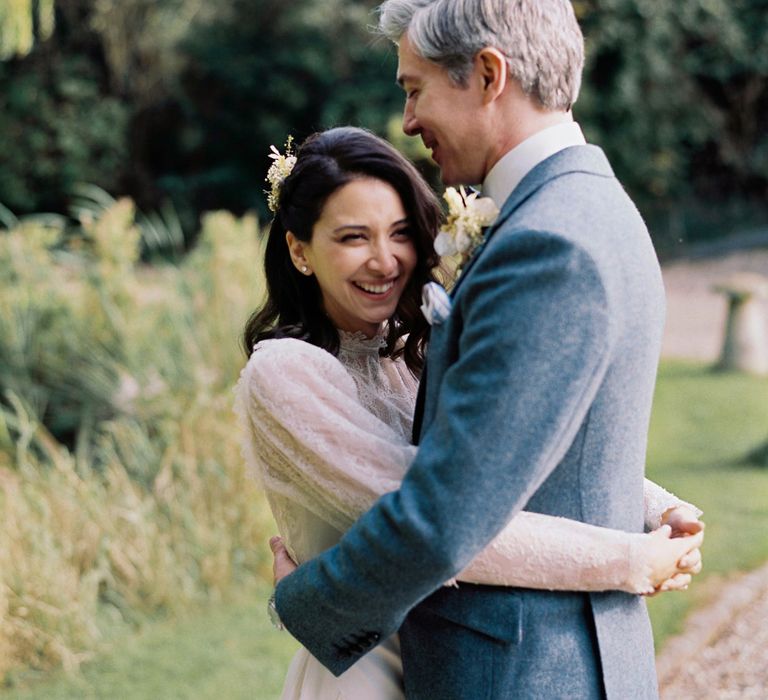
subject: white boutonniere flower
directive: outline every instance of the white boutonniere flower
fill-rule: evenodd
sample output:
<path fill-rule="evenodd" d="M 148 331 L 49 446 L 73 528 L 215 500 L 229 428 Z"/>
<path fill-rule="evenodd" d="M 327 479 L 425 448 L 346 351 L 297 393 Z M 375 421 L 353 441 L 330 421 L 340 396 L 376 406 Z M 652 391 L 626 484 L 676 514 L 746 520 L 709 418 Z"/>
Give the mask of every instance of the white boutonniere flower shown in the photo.
<path fill-rule="evenodd" d="M 444 198 L 448 205 L 448 214 L 446 222 L 440 229 L 434 243 L 435 251 L 441 256 L 461 255 L 461 266 L 469 259 L 476 248 L 483 241 L 483 228 L 492 225 L 498 217 L 500 211 L 493 200 L 487 197 L 480 197 L 477 192 L 468 193 L 463 187 L 458 189 L 449 186 L 444 193 Z"/>
<path fill-rule="evenodd" d="M 451 301 L 447 292 L 440 284 L 433 282 L 427 282 L 422 289 L 422 304 L 420 308 L 423 314 L 430 325 L 439 325 L 447 319 L 451 311 L 452 306 Z"/>

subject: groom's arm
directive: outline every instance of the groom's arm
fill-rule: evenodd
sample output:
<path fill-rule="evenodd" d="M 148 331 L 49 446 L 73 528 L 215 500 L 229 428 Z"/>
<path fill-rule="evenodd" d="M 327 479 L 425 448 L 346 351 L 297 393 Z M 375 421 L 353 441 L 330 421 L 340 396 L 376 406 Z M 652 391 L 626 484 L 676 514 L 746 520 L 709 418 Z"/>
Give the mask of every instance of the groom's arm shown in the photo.
<path fill-rule="evenodd" d="M 608 300 L 595 263 L 584 251 L 557 235 L 538 232 L 516 232 L 513 236 L 499 230 L 464 281 L 456 300 L 464 326 L 459 338 L 458 359 L 444 375 L 438 394 L 435 417 L 423 434 L 419 451 L 399 491 L 386 495 L 350 529 L 338 545 L 300 567 L 276 587 L 278 613 L 291 633 L 334 673 L 341 673 L 371 648 L 398 629 L 409 609 L 464 567 L 525 503 L 563 458 L 584 419 L 605 372 L 613 336 Z"/>

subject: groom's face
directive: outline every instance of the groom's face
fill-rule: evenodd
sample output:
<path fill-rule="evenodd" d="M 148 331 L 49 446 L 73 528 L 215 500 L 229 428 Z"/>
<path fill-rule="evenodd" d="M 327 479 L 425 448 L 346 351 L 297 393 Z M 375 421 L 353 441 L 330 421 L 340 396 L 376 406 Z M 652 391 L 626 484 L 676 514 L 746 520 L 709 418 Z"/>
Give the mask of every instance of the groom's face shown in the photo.
<path fill-rule="evenodd" d="M 399 43 L 398 82 L 407 94 L 403 119 L 403 131 L 410 136 L 420 135 L 426 147 L 431 150 L 432 158 L 440 168 L 442 181 L 447 185 L 474 184 L 481 183 L 487 171 L 481 129 L 482 94 L 479 81 L 472 75 L 467 87 L 456 86 L 444 68 L 423 58 L 414 51 L 406 34 Z"/>

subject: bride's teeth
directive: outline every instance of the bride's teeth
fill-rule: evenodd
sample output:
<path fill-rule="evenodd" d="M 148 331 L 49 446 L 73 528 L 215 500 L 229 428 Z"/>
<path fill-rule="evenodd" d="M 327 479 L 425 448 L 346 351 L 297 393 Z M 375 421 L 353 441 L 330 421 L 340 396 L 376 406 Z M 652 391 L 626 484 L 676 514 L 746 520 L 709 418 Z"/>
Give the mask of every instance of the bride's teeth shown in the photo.
<path fill-rule="evenodd" d="M 394 285 L 394 281 L 384 285 L 370 285 L 366 284 L 358 283 L 357 287 L 358 286 L 366 292 L 380 294 L 385 292 L 389 290 Z"/>

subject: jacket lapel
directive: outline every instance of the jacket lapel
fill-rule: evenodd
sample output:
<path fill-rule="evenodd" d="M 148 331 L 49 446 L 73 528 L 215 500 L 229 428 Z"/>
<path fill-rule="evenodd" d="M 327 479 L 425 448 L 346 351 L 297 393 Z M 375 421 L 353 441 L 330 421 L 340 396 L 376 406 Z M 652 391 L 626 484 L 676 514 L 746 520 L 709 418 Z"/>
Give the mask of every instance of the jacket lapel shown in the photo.
<path fill-rule="evenodd" d="M 495 233 L 514 213 L 519 207 L 548 182 L 562 175 L 575 172 L 584 172 L 609 177 L 614 177 L 612 169 L 602 150 L 598 146 L 587 145 L 583 146 L 573 146 L 560 151 L 537 165 L 525 176 L 505 202 L 496 221 L 485 233 L 484 239 L 464 267 L 458 279 L 451 290 L 450 296 L 454 297 L 459 287 L 471 268 L 481 255 L 488 242 Z"/>
<path fill-rule="evenodd" d="M 601 148 L 591 145 L 569 147 L 555 154 L 532 169 L 523 179 L 510 195 L 504 204 L 497 220 L 485 233 L 484 239 L 465 266 L 461 274 L 451 290 L 450 296 L 455 297 L 458 288 L 482 253 L 491 238 L 515 212 L 518 208 L 548 182 L 562 175 L 575 172 L 588 173 L 605 177 L 615 177 L 610 165 Z M 412 441 L 417 446 L 423 426 L 427 381 L 427 364 L 426 362 L 420 382 L 414 414 Z"/>

